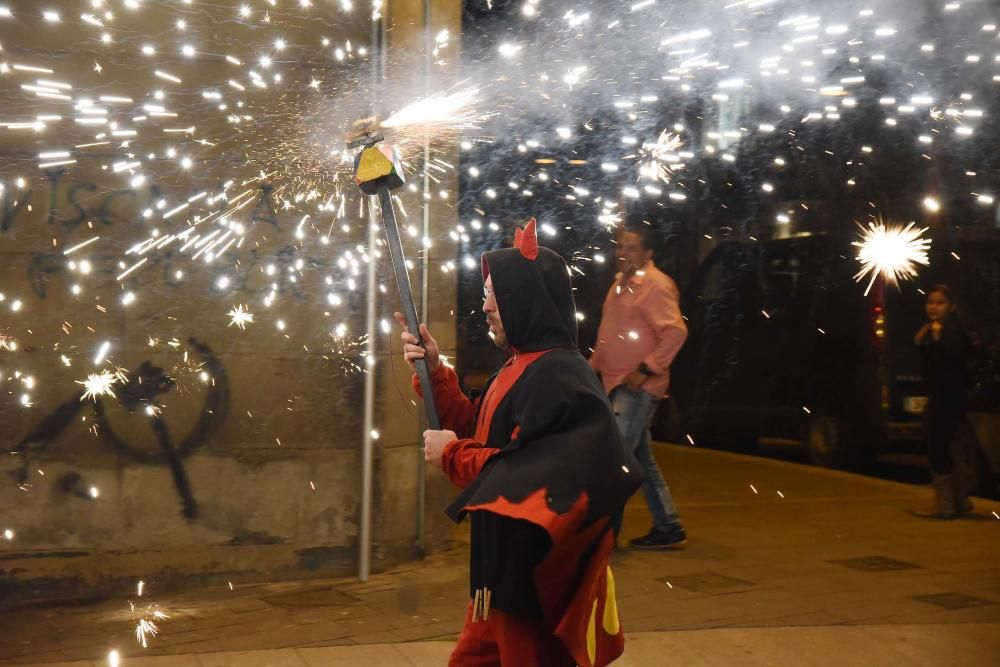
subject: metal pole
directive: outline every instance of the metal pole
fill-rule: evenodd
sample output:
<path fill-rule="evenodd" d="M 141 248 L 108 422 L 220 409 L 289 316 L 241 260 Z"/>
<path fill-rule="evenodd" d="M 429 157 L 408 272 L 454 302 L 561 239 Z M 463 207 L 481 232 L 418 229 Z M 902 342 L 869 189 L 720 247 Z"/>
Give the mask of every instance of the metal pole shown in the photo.
<path fill-rule="evenodd" d="M 359 524 L 358 578 L 365 583 L 370 576 L 374 451 L 374 441 L 372 434 L 374 427 L 374 403 L 376 383 L 376 369 L 372 363 L 375 359 L 377 332 L 375 326 L 377 279 L 375 252 L 378 222 L 375 210 L 375 196 L 369 198 L 368 243 L 368 270 L 366 312 L 366 369 L 364 389 L 364 399 L 361 484 L 361 513 Z M 372 26 L 372 47 L 373 61 L 372 66 L 373 114 L 378 110 L 374 108 L 379 86 L 380 35 L 381 21 L 377 21 Z"/>
<path fill-rule="evenodd" d="M 401 307 L 411 333 L 418 330 L 418 320 L 397 224 L 395 218 L 389 188 L 381 185 L 378 190 L 383 225 L 389 250 L 395 277 L 400 295 Z M 415 368 L 421 387 L 428 425 L 430 429 L 440 429 L 440 424 L 426 360 L 418 358 L 415 362 Z"/>
<path fill-rule="evenodd" d="M 426 527 L 425 523 L 426 503 L 426 464 L 424 460 L 422 448 L 418 448 L 416 453 L 417 485 L 417 523 L 416 550 L 422 556 L 425 552 Z M 430 159 L 430 137 L 425 133 L 424 142 L 424 163 L 422 190 L 422 239 L 430 238 L 430 180 L 428 166 Z M 431 53 L 431 0 L 423 0 L 424 19 L 423 23 L 424 33 L 424 87 L 425 99 L 430 93 Z M 426 322 L 429 318 L 429 260 L 430 248 L 425 245 L 422 253 L 420 267 L 421 291 L 420 310 Z M 422 414 L 418 423 L 418 436 L 427 426 Z"/>
<path fill-rule="evenodd" d="M 377 231 L 379 223 L 375 211 L 375 197 L 369 197 L 368 243 L 368 267 L 366 321 L 367 342 L 366 347 L 366 369 L 364 393 L 364 402 L 362 468 L 362 492 L 361 515 L 359 535 L 359 579 L 367 582 L 370 572 L 372 508 L 373 493 L 374 441 L 373 437 L 376 378 L 376 367 L 372 363 L 375 359 L 377 334 L 375 320 L 377 284 L 377 263 L 375 252 L 378 235 Z"/>

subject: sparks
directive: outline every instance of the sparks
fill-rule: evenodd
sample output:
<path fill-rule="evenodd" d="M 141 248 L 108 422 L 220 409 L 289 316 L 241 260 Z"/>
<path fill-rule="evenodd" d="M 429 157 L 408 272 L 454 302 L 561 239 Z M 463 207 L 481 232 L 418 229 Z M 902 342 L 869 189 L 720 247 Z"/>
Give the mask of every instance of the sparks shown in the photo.
<path fill-rule="evenodd" d="M 122 373 L 113 373 L 109 371 L 102 372 L 88 375 L 87 379 L 83 381 L 77 381 L 76 383 L 84 386 L 85 390 L 81 396 L 80 401 L 90 398 L 96 401 L 99 396 L 108 396 L 115 397 L 112 386 L 122 380 Z"/>
<path fill-rule="evenodd" d="M 135 624 L 135 634 L 137 642 L 144 648 L 148 648 L 149 640 L 158 636 L 160 632 L 158 623 L 170 617 L 163 612 L 158 604 L 152 603 L 142 606 L 129 601 L 129 605 L 132 619 Z M 139 580 L 137 584 L 137 597 L 142 597 L 144 592 L 145 584 L 143 580 Z"/>
<path fill-rule="evenodd" d="M 483 118 L 482 114 L 476 110 L 476 105 L 482 102 L 478 87 L 474 86 L 450 93 L 439 93 L 409 104 L 389 116 L 381 125 L 387 128 L 420 127 L 426 129 L 443 126 L 472 128 L 476 121 Z"/>
<path fill-rule="evenodd" d="M 684 144 L 678 136 L 664 129 L 659 135 L 656 142 L 642 144 L 640 155 L 643 160 L 640 166 L 640 176 L 650 180 L 658 180 L 666 183 L 670 182 L 671 174 L 680 167 L 680 159 L 676 151 Z"/>
<path fill-rule="evenodd" d="M 161 631 L 157 622 L 169 618 L 169 616 L 159 609 L 157 604 L 152 604 L 148 605 L 144 608 L 137 608 L 135 604 L 130 602 L 131 612 L 137 617 L 136 621 L 135 634 L 137 642 L 144 648 L 148 648 L 150 640 L 158 636 Z"/>
<path fill-rule="evenodd" d="M 248 311 L 244 305 L 237 305 L 228 313 L 230 320 L 228 326 L 236 326 L 243 330 L 245 330 L 247 324 L 253 323 L 253 314 Z"/>
<path fill-rule="evenodd" d="M 867 276 L 871 276 L 865 295 L 869 292 L 876 279 L 881 275 L 889 284 L 898 285 L 898 280 L 915 277 L 919 265 L 925 266 L 929 264 L 928 252 L 931 243 L 930 239 L 922 238 L 927 228 L 916 228 L 913 221 L 904 227 L 897 225 L 888 225 L 880 220 L 875 223 L 869 223 L 868 229 L 862 228 L 861 240 L 851 244 L 858 248 L 857 259 L 862 267 L 854 277 L 859 282 Z"/>

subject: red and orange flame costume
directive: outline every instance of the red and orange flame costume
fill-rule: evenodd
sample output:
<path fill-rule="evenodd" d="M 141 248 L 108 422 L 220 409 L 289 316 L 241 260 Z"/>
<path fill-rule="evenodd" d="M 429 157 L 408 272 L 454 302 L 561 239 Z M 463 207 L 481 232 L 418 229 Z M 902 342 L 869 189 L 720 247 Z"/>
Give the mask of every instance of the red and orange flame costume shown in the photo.
<path fill-rule="evenodd" d="M 641 483 L 624 451 L 614 417 L 601 384 L 577 349 L 576 314 L 567 266 L 557 254 L 537 244 L 534 219 L 515 238 L 515 247 L 483 254 L 483 279 L 491 275 L 499 312 L 513 355 L 472 399 L 461 391 L 455 371 L 441 364 L 431 379 L 443 428 L 453 430 L 460 438 L 445 446 L 442 463 L 445 474 L 462 491 L 446 511 L 454 520 L 471 519 L 470 604 L 466 624 L 450 662 L 453 667 L 486 666 L 523 667 L 596 666 L 609 664 L 623 652 L 624 642 L 608 559 L 614 543 L 609 521 Z"/>

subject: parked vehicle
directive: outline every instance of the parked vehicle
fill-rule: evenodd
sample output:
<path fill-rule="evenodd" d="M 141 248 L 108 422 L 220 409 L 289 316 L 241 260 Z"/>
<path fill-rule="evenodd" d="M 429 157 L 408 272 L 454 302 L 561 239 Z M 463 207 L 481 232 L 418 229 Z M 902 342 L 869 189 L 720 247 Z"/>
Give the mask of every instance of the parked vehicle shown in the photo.
<path fill-rule="evenodd" d="M 850 468 L 887 449 L 918 449 L 921 442 L 921 419 L 926 402 L 920 356 L 911 339 L 923 320 L 924 288 L 937 283 L 951 284 L 961 308 L 960 314 L 976 343 L 979 363 L 973 372 L 980 384 L 980 399 L 972 419 L 979 436 L 979 473 L 983 487 L 992 485 L 1000 468 L 1000 417 L 983 379 L 1000 373 L 997 350 L 1000 315 L 1000 232 L 991 229 L 985 234 L 932 238 L 931 265 L 922 271 L 917 281 L 895 287 L 877 282 L 866 296 L 865 286 L 854 281 L 857 265 L 852 239 L 815 234 L 764 241 L 723 241 L 700 264 L 681 299 L 690 338 L 673 364 L 671 399 L 655 425 L 660 436 L 701 441 L 753 441 L 763 437 L 801 442 L 816 465 Z"/>

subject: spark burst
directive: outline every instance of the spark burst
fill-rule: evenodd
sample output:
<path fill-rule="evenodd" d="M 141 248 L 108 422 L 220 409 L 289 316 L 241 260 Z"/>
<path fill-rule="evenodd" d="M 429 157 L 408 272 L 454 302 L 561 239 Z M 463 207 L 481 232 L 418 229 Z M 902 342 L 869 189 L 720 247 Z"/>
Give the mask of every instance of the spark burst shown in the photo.
<path fill-rule="evenodd" d="M 643 143 L 639 153 L 642 161 L 640 167 L 640 176 L 650 180 L 658 180 L 669 184 L 672 173 L 682 167 L 681 159 L 676 151 L 684 144 L 678 135 L 662 130 L 656 141 Z"/>
<path fill-rule="evenodd" d="M 439 93 L 411 103 L 390 115 L 380 126 L 387 128 L 404 129 L 427 132 L 445 129 L 453 131 L 475 128 L 481 122 L 492 115 L 480 110 L 478 105 L 483 101 L 479 87 L 472 86 L 449 93 Z"/>
<path fill-rule="evenodd" d="M 137 642 L 144 648 L 148 648 L 150 640 L 156 638 L 160 633 L 159 623 L 170 618 L 157 603 L 150 603 L 144 606 L 140 604 L 129 601 L 130 614 L 135 627 L 135 634 Z M 140 580 L 137 585 L 137 597 L 143 597 L 145 582 Z"/>
<path fill-rule="evenodd" d="M 332 361 L 339 366 L 339 370 L 344 374 L 362 373 L 366 370 L 362 365 L 368 336 L 355 337 L 348 335 L 346 326 L 342 324 L 329 333 L 329 341 L 324 359 Z"/>
<path fill-rule="evenodd" d="M 254 323 L 253 314 L 247 310 L 246 306 L 242 305 L 236 305 L 228 314 L 231 320 L 227 326 L 236 326 L 242 330 L 245 330 L 247 324 Z"/>
<path fill-rule="evenodd" d="M 119 369 L 114 372 L 105 370 L 100 373 L 89 374 L 86 380 L 82 381 L 77 381 L 77 384 L 83 385 L 85 389 L 80 399 L 81 401 L 90 398 L 96 401 L 99 396 L 107 396 L 116 397 L 112 388 L 114 384 L 124 382 L 128 379 L 124 369 Z"/>
<path fill-rule="evenodd" d="M 911 222 L 904 227 L 899 225 L 887 225 L 882 219 L 869 224 L 868 228 L 862 228 L 861 239 L 852 244 L 858 248 L 857 259 L 861 266 L 854 279 L 859 282 L 870 274 L 871 278 L 865 291 L 867 296 L 876 279 L 881 275 L 889 284 L 898 285 L 899 279 L 907 279 L 916 276 L 918 266 L 927 266 L 929 262 L 928 253 L 931 243 L 930 239 L 922 237 L 927 228 L 915 228 L 915 222 Z"/>

